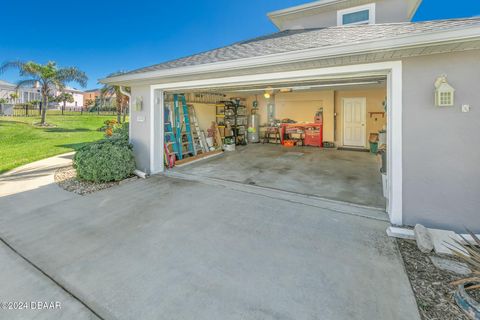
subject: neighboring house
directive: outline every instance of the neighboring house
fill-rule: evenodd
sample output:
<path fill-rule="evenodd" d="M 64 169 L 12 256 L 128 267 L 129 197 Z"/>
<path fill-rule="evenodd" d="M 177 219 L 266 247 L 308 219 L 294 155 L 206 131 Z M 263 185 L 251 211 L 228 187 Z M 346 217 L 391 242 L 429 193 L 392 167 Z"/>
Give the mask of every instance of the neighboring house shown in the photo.
<path fill-rule="evenodd" d="M 99 89 L 91 89 L 93 90 L 88 90 L 84 92 L 84 105 L 85 103 L 86 105 L 87 101 L 92 101 L 92 105 L 90 106 L 99 106 L 105 108 L 112 108 L 116 98 L 115 94 L 107 96 L 102 97 L 101 90 Z"/>
<path fill-rule="evenodd" d="M 336 146 L 361 149 L 368 148 L 368 135 L 384 126 L 387 132 L 387 149 L 386 209 L 393 224 L 400 225 L 424 224 L 429 227 L 449 228 L 461 232 L 466 226 L 480 233 L 480 147 L 479 125 L 480 121 L 480 18 L 410 22 L 422 0 L 323 0 L 269 13 L 269 18 L 279 28 L 279 32 L 195 55 L 147 67 L 116 76 L 105 78 L 100 82 L 131 87 L 130 132 L 138 168 L 152 174 L 164 171 L 163 107 L 166 94 L 174 92 L 220 92 L 227 96 L 242 95 L 249 106 L 257 99 L 263 123 L 273 114 L 278 118 L 295 118 L 299 121 L 311 120 L 313 108 L 323 107 L 323 140 L 335 142 Z M 204 114 L 209 107 L 199 107 L 197 111 Z M 351 161 L 352 170 L 357 165 Z"/>
<path fill-rule="evenodd" d="M 84 106 L 84 92 L 71 87 L 66 86 L 63 91 L 57 90 L 55 94 L 57 96 L 61 94 L 62 92 L 71 94 L 73 98 L 73 102 L 66 102 L 65 105 L 66 110 L 78 110 Z M 63 102 L 57 102 L 50 104 L 59 108 L 63 107 Z"/>
<path fill-rule="evenodd" d="M 93 90 L 88 90 L 84 91 L 83 96 L 85 106 L 86 105 L 91 102 L 91 106 L 95 105 L 98 100 L 99 100 L 101 95 L 101 91 L 98 89 L 91 89 Z"/>
<path fill-rule="evenodd" d="M 41 100 L 41 96 L 39 88 L 33 87 L 30 88 L 28 87 L 17 88 L 16 85 L 2 80 L 0 80 L 0 99 L 4 99 L 8 100 L 8 102 L 12 104 L 17 103 L 27 103 L 33 101 L 37 101 Z M 18 93 L 18 97 L 13 102 L 10 95 L 14 93 Z"/>

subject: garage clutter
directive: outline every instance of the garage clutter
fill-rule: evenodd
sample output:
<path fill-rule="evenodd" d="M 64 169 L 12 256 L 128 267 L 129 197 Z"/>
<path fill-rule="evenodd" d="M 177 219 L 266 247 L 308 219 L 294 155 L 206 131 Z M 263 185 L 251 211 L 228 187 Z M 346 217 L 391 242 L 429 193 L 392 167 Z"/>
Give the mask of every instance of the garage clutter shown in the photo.
<path fill-rule="evenodd" d="M 164 117 L 164 161 L 167 168 L 171 168 L 221 153 L 225 151 L 234 151 L 236 145 L 247 145 L 247 128 L 248 124 L 247 111 L 245 104 L 245 99 L 237 98 L 225 99 L 225 95 L 212 93 L 194 93 L 192 94 L 171 94 L 165 96 Z M 204 104 L 215 104 L 215 119 L 205 131 L 201 129 L 194 105 L 187 102 L 187 97 L 189 102 Z"/>
<path fill-rule="evenodd" d="M 263 143 L 279 143 L 286 147 L 301 146 L 306 146 L 323 147 L 323 108 L 320 108 L 313 117 L 314 121 L 310 123 L 298 123 L 291 119 L 275 120 L 265 128 Z"/>

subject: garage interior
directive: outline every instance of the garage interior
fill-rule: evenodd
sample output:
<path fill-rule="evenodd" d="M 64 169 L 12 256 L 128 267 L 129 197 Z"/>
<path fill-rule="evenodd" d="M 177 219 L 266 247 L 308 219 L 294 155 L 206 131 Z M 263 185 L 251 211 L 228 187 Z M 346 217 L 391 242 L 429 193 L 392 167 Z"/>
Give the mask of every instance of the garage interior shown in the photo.
<path fill-rule="evenodd" d="M 297 193 L 386 210 L 386 139 L 387 119 L 386 104 L 387 98 L 386 77 L 374 76 L 344 80 L 338 79 L 256 85 L 227 88 L 174 91 L 164 93 L 164 135 L 165 167 L 169 170 L 209 178 L 213 178 Z"/>

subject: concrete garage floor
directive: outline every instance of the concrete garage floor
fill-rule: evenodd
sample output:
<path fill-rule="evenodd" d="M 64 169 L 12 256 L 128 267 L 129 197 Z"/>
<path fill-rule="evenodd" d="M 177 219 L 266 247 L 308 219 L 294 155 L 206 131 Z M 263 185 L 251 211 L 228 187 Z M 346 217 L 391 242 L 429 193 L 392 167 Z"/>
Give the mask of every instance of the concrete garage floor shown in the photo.
<path fill-rule="evenodd" d="M 109 319 L 311 319 L 335 320 L 346 319 L 419 320 L 418 311 L 395 241 L 385 236 L 388 223 L 276 199 L 195 182 L 158 176 L 145 180 L 139 180 L 90 195 L 62 200 L 19 213 L 11 207 L 24 205 L 9 200 L 13 195 L 0 197 L 1 218 L 0 237 L 102 318 Z M 2 277 L 2 287 L 16 288 L 16 277 Z M 2 292 L 2 297 L 22 298 L 9 292 Z M 78 313 L 76 319 L 91 318 L 88 313 Z M 28 201 L 40 203 L 43 199 L 24 196 Z M 10 318 L 21 318 L 22 313 L 12 313 Z M 45 294 L 38 299 L 50 297 Z"/>
<path fill-rule="evenodd" d="M 193 174 L 199 176 L 221 179 L 315 196 L 362 205 L 385 209 L 386 203 L 382 190 L 381 175 L 379 171 L 380 165 L 378 157 L 366 152 L 344 151 L 333 149 L 323 149 L 312 147 L 300 147 L 288 148 L 272 144 L 252 144 L 245 147 L 237 147 L 237 151 L 225 153 L 221 156 L 173 169 L 177 172 Z"/>

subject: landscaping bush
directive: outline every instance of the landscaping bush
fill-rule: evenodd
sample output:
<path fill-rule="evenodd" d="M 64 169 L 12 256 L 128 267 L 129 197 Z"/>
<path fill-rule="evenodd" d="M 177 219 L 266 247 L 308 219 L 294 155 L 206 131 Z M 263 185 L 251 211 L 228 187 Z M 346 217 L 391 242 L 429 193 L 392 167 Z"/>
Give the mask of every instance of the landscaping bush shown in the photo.
<path fill-rule="evenodd" d="M 100 131 L 104 131 L 106 137 L 110 137 L 111 136 L 113 132 L 113 128 L 118 125 L 118 122 L 115 120 L 105 120 L 103 126 L 98 129 Z"/>
<path fill-rule="evenodd" d="M 129 126 L 128 122 L 124 122 L 123 124 L 120 124 L 113 127 L 111 136 L 108 138 L 116 139 L 120 139 L 128 142 L 129 138 Z"/>
<path fill-rule="evenodd" d="M 128 142 L 128 137 L 127 140 L 120 137 L 114 137 L 102 140 L 90 144 L 83 147 L 77 151 L 74 157 L 74 166 L 77 172 L 77 177 L 84 180 L 96 182 L 100 182 L 119 181 L 128 177 L 132 174 L 135 169 L 135 162 L 132 147 Z"/>

